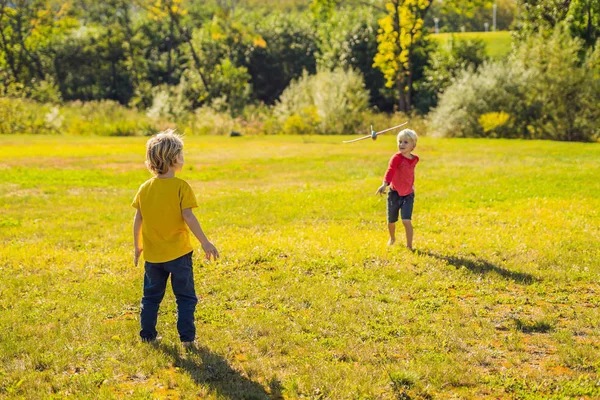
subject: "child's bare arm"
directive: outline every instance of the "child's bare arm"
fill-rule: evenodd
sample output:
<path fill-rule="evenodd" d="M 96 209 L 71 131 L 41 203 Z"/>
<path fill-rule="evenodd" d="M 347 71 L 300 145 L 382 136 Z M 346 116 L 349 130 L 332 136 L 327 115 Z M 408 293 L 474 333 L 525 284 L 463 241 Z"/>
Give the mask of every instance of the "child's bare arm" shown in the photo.
<path fill-rule="evenodd" d="M 205 252 L 206 258 L 210 260 L 211 256 L 215 259 L 219 258 L 219 254 L 218 251 L 212 243 L 208 239 L 204 233 L 200 225 L 191 208 L 186 209 L 182 210 L 182 215 L 184 220 L 192 232 L 195 236 L 200 242 L 203 250 Z"/>
<path fill-rule="evenodd" d="M 137 266 L 140 256 L 143 250 L 142 242 L 141 238 L 142 226 L 142 215 L 140 210 L 138 209 L 136 212 L 134 219 L 133 231 L 134 241 L 134 266 Z"/>
<path fill-rule="evenodd" d="M 377 189 L 376 194 L 380 194 L 381 195 L 385 193 L 386 188 L 389 184 L 388 182 L 384 181 L 383 181 L 382 185 Z"/>

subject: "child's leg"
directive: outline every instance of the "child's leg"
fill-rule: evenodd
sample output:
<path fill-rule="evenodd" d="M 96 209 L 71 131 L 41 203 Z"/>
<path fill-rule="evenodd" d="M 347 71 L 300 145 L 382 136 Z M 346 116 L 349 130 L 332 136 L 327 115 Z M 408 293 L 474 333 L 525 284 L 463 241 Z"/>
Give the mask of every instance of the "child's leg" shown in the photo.
<path fill-rule="evenodd" d="M 394 244 L 395 240 L 395 224 L 398 220 L 400 208 L 400 204 L 399 202 L 400 198 L 397 192 L 391 189 L 388 191 L 387 206 L 388 229 L 390 237 L 388 242 L 388 246 Z"/>
<path fill-rule="evenodd" d="M 414 192 L 404 197 L 402 206 L 401 211 L 402 222 L 404 226 L 406 234 L 406 239 L 407 247 L 411 250 L 413 249 L 412 245 L 413 241 L 413 227 L 411 221 L 414 203 L 414 199 L 415 195 Z"/>
<path fill-rule="evenodd" d="M 407 248 L 411 249 L 412 251 L 413 233 L 413 228 L 411 220 L 402 220 L 402 222 L 404 226 L 406 234 Z"/>
<path fill-rule="evenodd" d="M 388 242 L 388 245 L 390 245 L 394 244 L 395 240 L 395 223 L 391 222 L 392 223 L 388 223 L 388 227 L 390 238 Z"/>
<path fill-rule="evenodd" d="M 145 262 L 144 290 L 141 305 L 141 311 L 140 316 L 141 328 L 140 335 L 143 340 L 147 341 L 154 340 L 157 336 L 156 326 L 159 307 L 165 293 L 166 284 L 169 273 L 162 268 L 164 264 L 160 264 Z"/>
<path fill-rule="evenodd" d="M 176 298 L 178 313 L 177 328 L 182 342 L 191 342 L 195 340 L 196 331 L 194 321 L 194 313 L 196 305 L 198 301 L 195 293 L 192 260 L 192 252 L 172 261 L 170 267 L 172 288 Z"/>

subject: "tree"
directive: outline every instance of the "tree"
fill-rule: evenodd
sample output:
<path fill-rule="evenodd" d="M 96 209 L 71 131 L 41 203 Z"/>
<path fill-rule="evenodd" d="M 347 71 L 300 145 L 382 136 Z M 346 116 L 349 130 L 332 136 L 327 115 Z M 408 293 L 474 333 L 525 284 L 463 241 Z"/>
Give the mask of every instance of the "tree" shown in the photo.
<path fill-rule="evenodd" d="M 572 35 L 582 38 L 585 42 L 587 47 L 593 47 L 600 35 L 600 0 L 573 0 L 567 14 L 566 21 L 569 26 Z"/>
<path fill-rule="evenodd" d="M 406 112 L 410 110 L 413 91 L 413 59 L 423 33 L 423 19 L 431 5 L 431 0 L 393 0 L 386 3 L 387 15 L 379 21 L 380 28 L 378 34 L 378 52 L 375 57 L 373 66 L 379 68 L 385 76 L 387 87 L 396 87 L 398 98 L 398 106 L 400 111 Z"/>
<path fill-rule="evenodd" d="M 18 83 L 26 87 L 34 86 L 38 82 L 53 78 L 53 64 L 52 49 L 54 44 L 65 36 L 77 24 L 75 19 L 70 15 L 71 3 L 55 4 L 47 0 L 36 0 L 32 1 L 22 0 L 14 1 L 0 0 L 0 79 L 5 88 L 12 84 Z"/>
<path fill-rule="evenodd" d="M 273 104 L 279 97 L 292 80 L 301 76 L 304 70 L 313 75 L 316 71 L 316 64 L 317 40 L 313 29 L 308 18 L 302 16 L 279 12 L 272 12 L 264 18 L 260 18 L 254 28 L 265 41 L 266 47 L 252 46 L 248 48 L 248 55 L 244 64 L 251 76 L 251 81 L 255 98 L 268 104 Z"/>
<path fill-rule="evenodd" d="M 519 13 L 517 24 L 518 30 L 516 36 L 519 39 L 524 39 L 538 32 L 543 31 L 549 34 L 554 28 L 558 24 L 566 18 L 572 0 L 520 0 L 518 5 Z"/>
<path fill-rule="evenodd" d="M 600 0 L 520 0 L 519 7 L 520 11 L 517 26 L 518 30 L 516 34 L 516 38 L 522 41 L 538 32 L 542 32 L 549 37 L 557 26 L 564 24 L 568 27 L 570 32 L 573 37 L 578 37 L 584 40 L 586 47 L 593 47 L 600 36 Z"/>
<path fill-rule="evenodd" d="M 406 112 L 411 109 L 414 92 L 413 84 L 416 80 L 416 59 L 422 57 L 427 44 L 424 38 L 424 20 L 432 4 L 430 0 L 391 0 L 386 3 L 387 16 L 379 20 L 378 44 L 378 52 L 374 59 L 373 66 L 380 69 L 386 79 L 386 86 L 390 88 L 395 87 L 397 95 L 399 110 Z M 456 12 L 463 10 L 470 13 L 475 7 L 486 4 L 489 0 L 454 0 L 443 3 L 446 9 L 452 9 Z"/>

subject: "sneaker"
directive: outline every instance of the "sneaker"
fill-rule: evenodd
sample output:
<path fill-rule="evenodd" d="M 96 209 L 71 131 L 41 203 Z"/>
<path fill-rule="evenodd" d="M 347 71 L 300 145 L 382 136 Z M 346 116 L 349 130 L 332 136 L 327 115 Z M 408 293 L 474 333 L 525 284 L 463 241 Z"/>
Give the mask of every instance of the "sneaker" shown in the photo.
<path fill-rule="evenodd" d="M 141 339 L 143 343 L 145 343 L 155 345 L 159 344 L 161 342 L 162 338 L 161 336 L 158 336 L 152 339 L 143 338 Z"/>
<path fill-rule="evenodd" d="M 181 342 L 184 349 L 187 350 L 191 350 L 196 349 L 198 345 L 196 341 L 189 341 L 185 342 Z"/>

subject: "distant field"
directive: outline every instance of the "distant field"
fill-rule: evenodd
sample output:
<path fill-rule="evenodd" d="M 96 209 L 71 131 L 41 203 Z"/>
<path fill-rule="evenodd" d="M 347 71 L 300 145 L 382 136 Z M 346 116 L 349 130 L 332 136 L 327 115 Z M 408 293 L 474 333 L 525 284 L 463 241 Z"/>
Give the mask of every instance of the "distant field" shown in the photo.
<path fill-rule="evenodd" d="M 487 53 L 491 57 L 496 58 L 500 58 L 508 54 L 511 49 L 511 45 L 512 41 L 511 32 L 503 31 L 499 32 L 465 32 L 432 34 L 431 36 L 435 39 L 443 43 L 448 43 L 453 36 L 458 39 L 468 40 L 479 39 L 483 40 L 486 44 Z"/>
<path fill-rule="evenodd" d="M 341 137 L 187 137 L 186 165 L 180 176 L 193 186 L 200 205 L 195 214 L 223 256 L 219 262 L 206 264 L 198 253 L 194 257 L 195 281 L 200 300 L 196 313 L 200 350 L 186 355 L 178 345 L 175 326 L 176 306 L 170 287 L 158 317 L 162 343 L 154 348 L 138 341 L 138 316 L 144 268 L 132 266 L 132 196 L 149 175 L 144 166 L 144 138 L 0 136 L 0 399 L 8 399 L 448 399 L 482 399 L 600 398 L 600 180 L 600 144 L 525 141 L 421 138 L 415 152 L 422 158 L 416 170 L 415 254 L 399 246 L 386 247 L 385 200 L 374 195 L 395 146 L 393 134 L 376 140 L 344 145 Z"/>

